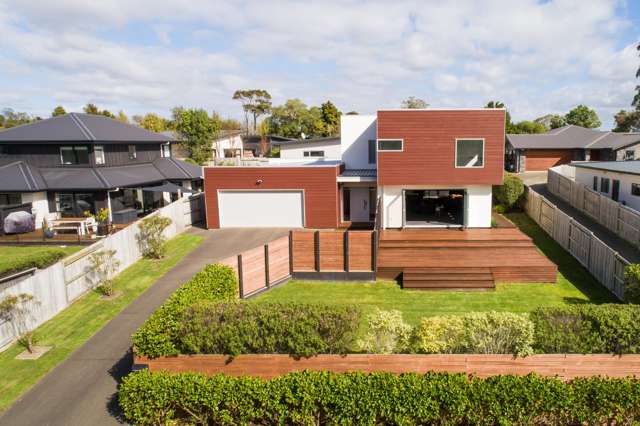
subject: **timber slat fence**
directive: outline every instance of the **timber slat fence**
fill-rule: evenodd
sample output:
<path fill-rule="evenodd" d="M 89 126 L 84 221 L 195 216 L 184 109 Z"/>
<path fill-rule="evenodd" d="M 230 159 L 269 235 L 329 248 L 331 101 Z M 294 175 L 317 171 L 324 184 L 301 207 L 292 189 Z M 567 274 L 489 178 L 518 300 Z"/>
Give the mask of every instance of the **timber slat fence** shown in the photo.
<path fill-rule="evenodd" d="M 525 211 L 539 226 L 583 265 L 597 280 L 620 300 L 624 300 L 624 271 L 629 262 L 603 242 L 590 231 L 558 208 L 543 196 L 539 194 L 529 186 L 526 193 Z"/>

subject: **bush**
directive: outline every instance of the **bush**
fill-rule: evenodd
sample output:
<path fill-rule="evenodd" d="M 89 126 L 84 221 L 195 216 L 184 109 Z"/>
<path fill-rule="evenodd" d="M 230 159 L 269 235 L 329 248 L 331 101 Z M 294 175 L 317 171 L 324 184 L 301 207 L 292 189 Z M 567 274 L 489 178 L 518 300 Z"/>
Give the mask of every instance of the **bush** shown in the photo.
<path fill-rule="evenodd" d="M 640 264 L 631 264 L 625 269 L 624 280 L 624 295 L 625 301 L 629 303 L 640 304 Z"/>
<path fill-rule="evenodd" d="M 546 353 L 603 353 L 626 354 L 640 353 L 640 305 L 623 305 L 609 304 L 607 305 L 579 305 L 563 307 L 539 308 L 531 312 L 531 318 L 535 326 L 534 349 L 539 352 Z"/>
<path fill-rule="evenodd" d="M 164 217 L 159 215 L 155 215 L 146 218 L 141 221 L 139 225 L 140 232 L 136 236 L 141 251 L 144 257 L 148 258 L 157 259 L 164 257 L 166 250 L 166 238 L 163 233 L 164 231 L 172 222 L 170 218 Z"/>
<path fill-rule="evenodd" d="M 415 351 L 423 353 L 468 353 L 491 354 L 512 354 L 524 356 L 532 353 L 532 347 L 534 331 L 534 325 L 526 316 L 507 312 L 487 312 L 485 313 L 470 313 L 460 316 L 435 317 L 423 319 L 420 325 L 415 329 L 413 339 L 413 347 Z"/>
<path fill-rule="evenodd" d="M 524 192 L 524 185 L 521 179 L 516 175 L 507 173 L 504 178 L 503 185 L 493 186 L 493 194 L 495 199 L 507 210 L 509 210 L 515 206 Z"/>
<path fill-rule="evenodd" d="M 485 379 L 458 374 L 438 373 L 396 375 L 388 373 L 347 373 L 311 372 L 293 373 L 270 380 L 249 377 L 213 376 L 191 373 L 173 374 L 143 371 L 127 375 L 119 389 L 119 402 L 127 421 L 142 425 L 171 424 L 214 424 L 219 425 L 252 424 L 356 424 L 361 425 L 394 424 L 402 425 L 417 424 L 631 424 L 640 417 L 640 380 L 634 378 L 608 379 L 598 377 L 578 379 L 568 382 L 534 375 L 522 376 L 496 376 Z"/>
<path fill-rule="evenodd" d="M 14 259 L 8 260 L 3 259 L 2 264 L 0 267 L 0 277 L 9 275 L 33 268 L 43 269 L 57 262 L 66 256 L 65 250 L 58 248 L 48 248 L 46 250 L 22 257 L 18 257 Z"/>
<path fill-rule="evenodd" d="M 181 287 L 161 306 L 148 318 L 140 329 L 132 336 L 134 350 L 136 354 L 152 357 L 175 355 L 179 353 L 176 344 L 181 324 L 180 319 L 184 310 L 195 303 L 201 301 L 230 301 L 237 298 L 238 284 L 235 272 L 230 267 L 218 264 L 207 266 Z"/>
<path fill-rule="evenodd" d="M 367 332 L 363 338 L 359 341 L 358 345 L 360 349 L 368 353 L 381 353 L 385 354 L 405 352 L 408 348 L 412 329 L 411 326 L 405 323 L 402 317 L 402 313 L 397 310 L 386 311 L 376 308 L 376 311 L 368 316 L 367 321 Z"/>
<path fill-rule="evenodd" d="M 344 307 L 289 303 L 285 304 L 273 303 L 258 304 L 246 303 L 198 303 L 185 310 L 182 316 L 178 342 L 178 347 L 181 353 L 227 354 L 233 356 L 241 354 L 270 353 L 289 354 L 298 357 L 308 357 L 322 353 L 346 354 L 353 346 L 359 325 L 360 313 L 357 308 L 348 306 Z"/>

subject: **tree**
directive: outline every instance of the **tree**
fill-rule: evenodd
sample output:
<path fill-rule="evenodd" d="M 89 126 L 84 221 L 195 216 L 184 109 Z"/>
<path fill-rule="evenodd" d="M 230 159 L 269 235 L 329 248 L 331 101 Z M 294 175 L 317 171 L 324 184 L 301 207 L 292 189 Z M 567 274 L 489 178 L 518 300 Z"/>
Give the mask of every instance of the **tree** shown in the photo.
<path fill-rule="evenodd" d="M 633 99 L 632 104 L 636 109 L 636 111 L 640 111 L 640 85 L 637 85 L 635 89 L 636 93 Z M 640 78 L 640 65 L 636 73 L 636 78 Z M 640 52 L 640 42 L 637 47 L 638 52 Z"/>
<path fill-rule="evenodd" d="M 222 131 L 223 130 L 238 130 L 242 128 L 242 124 L 237 120 L 232 118 L 228 118 L 224 119 L 220 118 L 220 123 Z"/>
<path fill-rule="evenodd" d="M 346 115 L 358 115 L 360 114 L 356 111 L 350 111 L 345 114 Z"/>
<path fill-rule="evenodd" d="M 326 125 L 322 118 L 322 112 L 321 108 L 315 107 L 308 108 L 300 99 L 291 99 L 286 101 L 284 105 L 273 107 L 271 117 L 268 118 L 269 126 L 272 133 L 280 136 L 294 138 L 305 138 L 323 136 L 326 132 Z"/>
<path fill-rule="evenodd" d="M 268 91 L 261 89 L 246 89 L 244 90 L 236 90 L 232 98 L 232 99 L 241 101 L 245 115 L 245 120 L 247 128 L 247 133 L 249 130 L 249 126 L 248 117 L 250 113 L 253 117 L 253 128 L 254 133 L 257 129 L 257 118 L 262 115 L 267 114 L 272 108 L 271 96 Z"/>
<path fill-rule="evenodd" d="M 141 220 L 138 226 L 140 232 L 136 236 L 141 251 L 144 257 L 154 259 L 161 259 L 166 254 L 166 238 L 162 232 L 173 222 L 170 218 L 158 215 L 152 215 Z"/>
<path fill-rule="evenodd" d="M 96 279 L 96 283 L 94 283 L 98 292 L 105 296 L 113 296 L 114 292 L 112 276 L 118 271 L 121 262 L 115 258 L 116 250 L 103 250 L 93 253 L 89 257 L 90 265 L 89 269 Z"/>
<path fill-rule="evenodd" d="M 32 294 L 21 293 L 23 294 L 5 296 L 0 302 L 0 319 L 4 322 L 8 322 L 12 325 L 14 332 L 18 339 L 18 344 L 24 347 L 29 353 L 33 353 L 35 341 L 34 331 L 30 329 L 33 318 L 32 309 L 39 304 Z"/>
<path fill-rule="evenodd" d="M 601 122 L 595 110 L 591 109 L 585 105 L 578 105 L 573 109 L 568 112 L 564 117 L 567 124 L 569 124 L 589 128 L 597 128 L 601 126 Z"/>
<path fill-rule="evenodd" d="M 96 105 L 92 103 L 88 103 L 83 109 L 86 114 L 96 115 L 100 115 L 108 117 L 114 119 L 116 118 L 114 114 L 109 111 L 105 109 L 105 110 L 100 111 Z"/>
<path fill-rule="evenodd" d="M 117 120 L 124 123 L 129 123 L 129 119 L 125 113 L 123 112 L 125 111 L 120 110 L 117 115 L 116 120 Z"/>
<path fill-rule="evenodd" d="M 267 138 L 270 133 L 270 120 L 263 120 L 260 124 L 259 128 L 260 140 L 260 151 L 262 155 L 268 154 L 268 150 L 269 146 Z"/>
<path fill-rule="evenodd" d="M 517 123 L 511 123 L 507 130 L 507 133 L 512 134 L 535 134 L 547 132 L 547 128 L 543 124 L 534 122 L 532 121 L 524 120 Z"/>
<path fill-rule="evenodd" d="M 334 136 L 339 134 L 340 120 L 341 113 L 333 103 L 329 101 L 321 104 L 321 113 L 322 119 L 325 125 L 325 136 Z"/>
<path fill-rule="evenodd" d="M 510 129 L 512 125 L 511 118 L 511 116 L 509 112 L 506 108 L 504 103 L 500 101 L 493 100 L 488 102 L 485 106 L 485 108 L 492 109 L 505 109 L 505 125 L 506 133 L 512 133 Z"/>
<path fill-rule="evenodd" d="M 410 96 L 410 97 L 402 101 L 401 106 L 401 108 L 408 109 L 424 109 L 428 107 L 429 105 L 427 102 L 419 98 L 413 97 L 415 96 Z"/>
<path fill-rule="evenodd" d="M 54 117 L 66 114 L 66 110 L 61 106 L 56 106 L 52 112 L 51 116 Z"/>
<path fill-rule="evenodd" d="M 554 114 L 546 114 L 545 116 L 539 117 L 534 120 L 534 123 L 542 124 L 545 128 L 549 129 L 553 129 L 561 127 L 567 124 L 566 123 L 564 117 L 560 115 Z"/>
<path fill-rule="evenodd" d="M 211 158 L 212 141 L 219 136 L 220 128 L 220 122 L 213 117 L 210 117 L 204 109 L 185 109 L 181 107 L 177 107 L 173 109 L 175 127 L 181 138 L 184 147 L 189 151 L 190 157 L 197 163 L 201 165 L 210 160 Z"/>
<path fill-rule="evenodd" d="M 16 126 L 30 123 L 36 121 L 40 119 L 39 117 L 34 117 L 24 112 L 17 112 L 10 108 L 5 108 L 0 115 L 0 127 L 7 128 L 15 127 Z"/>
<path fill-rule="evenodd" d="M 142 117 L 138 123 L 141 128 L 155 132 L 161 132 L 167 130 L 167 120 L 154 113 L 148 113 L 143 117 Z"/>
<path fill-rule="evenodd" d="M 640 131 L 640 111 L 630 111 L 621 110 L 613 117 L 616 123 L 616 127 L 612 130 L 615 132 L 636 132 Z"/>

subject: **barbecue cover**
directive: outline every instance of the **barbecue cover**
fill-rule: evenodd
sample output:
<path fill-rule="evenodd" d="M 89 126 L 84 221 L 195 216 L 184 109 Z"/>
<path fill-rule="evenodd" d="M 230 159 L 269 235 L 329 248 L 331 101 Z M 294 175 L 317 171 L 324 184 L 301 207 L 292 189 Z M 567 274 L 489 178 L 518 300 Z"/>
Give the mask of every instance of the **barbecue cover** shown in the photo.
<path fill-rule="evenodd" d="M 21 233 L 30 232 L 35 230 L 35 216 L 27 212 L 23 211 L 11 212 L 5 219 L 4 222 L 4 233 Z"/>

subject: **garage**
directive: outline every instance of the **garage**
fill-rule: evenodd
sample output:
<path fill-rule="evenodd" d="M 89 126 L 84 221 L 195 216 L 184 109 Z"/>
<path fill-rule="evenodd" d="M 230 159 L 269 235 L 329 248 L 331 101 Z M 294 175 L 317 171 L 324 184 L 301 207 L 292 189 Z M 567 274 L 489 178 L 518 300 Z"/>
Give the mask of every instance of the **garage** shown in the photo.
<path fill-rule="evenodd" d="M 303 191 L 299 190 L 226 190 L 218 192 L 218 203 L 220 228 L 241 227 L 273 227 L 300 228 L 304 226 L 304 202 Z"/>
<path fill-rule="evenodd" d="M 526 171 L 545 171 L 552 167 L 563 164 L 569 164 L 573 159 L 573 149 L 539 149 L 533 150 L 529 149 L 525 151 L 525 167 Z"/>

